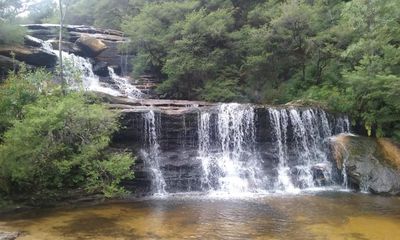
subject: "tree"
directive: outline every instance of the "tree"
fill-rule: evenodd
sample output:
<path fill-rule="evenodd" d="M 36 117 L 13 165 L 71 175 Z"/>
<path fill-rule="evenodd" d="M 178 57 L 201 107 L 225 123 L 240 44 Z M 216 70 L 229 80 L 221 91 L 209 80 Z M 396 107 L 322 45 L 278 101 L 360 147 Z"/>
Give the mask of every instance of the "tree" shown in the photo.
<path fill-rule="evenodd" d="M 0 0 L 0 46 L 3 45 L 15 44 L 22 43 L 25 32 L 25 29 L 15 24 L 15 17 L 21 12 L 22 6 L 22 2 L 19 0 Z"/>
<path fill-rule="evenodd" d="M 109 150 L 108 146 L 112 135 L 119 128 L 117 114 L 107 109 L 104 105 L 97 103 L 97 99 L 92 96 L 77 92 L 73 92 L 63 95 L 55 85 L 51 85 L 50 75 L 42 70 L 31 72 L 24 70 L 19 73 L 12 73 L 0 89 L 0 125 L 1 129 L 0 152 L 0 196 L 6 196 L 9 200 L 22 197 L 31 199 L 36 205 L 38 200 L 48 200 L 57 199 L 60 195 L 65 195 L 66 191 L 83 189 L 87 192 L 101 192 L 107 197 L 125 194 L 126 192 L 119 184 L 121 180 L 133 178 L 131 168 L 135 159 L 129 154 L 124 152 L 115 153 Z"/>

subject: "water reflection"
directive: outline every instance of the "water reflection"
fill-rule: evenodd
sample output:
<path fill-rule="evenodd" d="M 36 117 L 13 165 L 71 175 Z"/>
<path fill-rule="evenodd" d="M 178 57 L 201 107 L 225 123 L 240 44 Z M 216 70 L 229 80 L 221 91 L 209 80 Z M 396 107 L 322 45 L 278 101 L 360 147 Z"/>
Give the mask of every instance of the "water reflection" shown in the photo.
<path fill-rule="evenodd" d="M 195 196 L 177 196 L 164 199 L 148 199 L 139 201 L 120 203 L 110 203 L 94 206 L 84 206 L 66 209 L 40 210 L 0 217 L 0 230 L 18 230 L 26 233 L 21 239 L 35 240 L 58 239 L 393 239 L 393 236 L 400 236 L 400 199 L 348 193 L 334 193 L 326 192 L 312 195 L 272 196 L 244 199 L 226 199 Z"/>

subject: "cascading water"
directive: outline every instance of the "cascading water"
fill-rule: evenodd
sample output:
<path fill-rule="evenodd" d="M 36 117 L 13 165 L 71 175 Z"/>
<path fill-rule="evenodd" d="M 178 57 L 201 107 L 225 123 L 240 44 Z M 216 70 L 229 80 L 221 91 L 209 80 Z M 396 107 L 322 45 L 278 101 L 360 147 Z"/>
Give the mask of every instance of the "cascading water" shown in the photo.
<path fill-rule="evenodd" d="M 111 79 L 115 84 L 114 88 L 108 84 L 104 83 L 100 83 L 100 79 L 93 71 L 93 66 L 89 59 L 84 58 L 64 51 L 62 51 L 63 65 L 64 76 L 67 82 L 71 89 L 82 89 L 86 91 L 92 91 L 101 92 L 115 96 L 123 96 L 135 99 L 140 98 L 144 96 L 136 87 L 129 83 L 128 79 L 117 75 L 112 68 L 108 67 L 109 75 Z M 54 50 L 50 43 L 43 41 L 42 44 L 43 48 L 54 53 L 59 57 L 59 50 Z"/>
<path fill-rule="evenodd" d="M 270 147 L 277 148 L 271 159 L 262 159 L 260 153 L 269 149 L 257 149 L 255 109 L 249 105 L 229 104 L 221 104 L 216 112 L 208 111 L 200 112 L 198 119 L 198 156 L 203 171 L 202 180 L 202 189 L 233 193 L 276 191 L 280 192 L 297 193 L 302 189 L 318 187 L 322 184 L 316 177 L 319 173 L 325 184 L 333 184 L 332 173 L 332 165 L 329 159 L 329 149 L 326 145 L 326 140 L 334 134 L 342 132 L 349 132 L 348 118 L 342 117 L 335 119 L 331 124 L 326 113 L 322 110 L 315 109 L 279 108 L 266 108 L 268 116 L 267 127 L 272 130 Z M 266 161 L 277 161 L 275 169 L 276 175 L 266 175 L 263 166 Z"/>
<path fill-rule="evenodd" d="M 255 148 L 255 140 L 254 109 L 250 105 L 228 104 L 221 104 L 214 118 L 209 112 L 200 112 L 198 133 L 199 139 L 199 159 L 201 160 L 203 171 L 202 185 L 208 190 L 215 190 L 229 193 L 258 192 L 263 189 L 265 179 Z"/>
<path fill-rule="evenodd" d="M 331 167 L 327 154 L 327 149 L 324 145 L 325 140 L 332 135 L 326 115 L 323 111 L 308 109 L 301 111 L 292 107 L 291 109 L 280 111 L 282 121 L 290 121 L 292 134 L 291 135 L 293 139 L 286 139 L 286 142 L 291 142 L 291 151 L 294 156 L 292 160 L 294 164 L 290 171 L 294 173 L 295 179 L 295 185 L 301 188 L 308 188 L 315 187 L 315 184 L 313 170 L 318 169 L 322 171 L 324 178 L 329 181 L 331 173 L 330 171 Z M 279 126 L 273 126 L 283 128 L 288 126 L 289 122 L 287 122 Z M 289 188 L 285 188 L 284 190 L 291 190 L 291 186 L 289 184 Z M 286 130 L 280 129 L 281 132 Z"/>
<path fill-rule="evenodd" d="M 161 122 L 160 121 L 160 116 L 152 110 L 148 112 L 143 114 L 144 122 L 144 134 L 146 146 L 146 149 L 142 150 L 142 155 L 152 174 L 153 186 L 153 192 L 158 195 L 162 195 L 166 193 L 165 189 L 166 185 L 160 166 L 160 146 L 158 141 Z"/>
<path fill-rule="evenodd" d="M 108 67 L 109 74 L 114 83 L 116 84 L 120 94 L 129 98 L 136 99 L 142 98 L 144 95 L 141 91 L 131 84 L 129 82 L 127 78 L 118 76 L 114 71 L 114 69 L 110 67 Z"/>
<path fill-rule="evenodd" d="M 344 116 L 337 118 L 336 126 L 335 127 L 335 131 L 339 133 L 350 133 L 350 122 L 348 118 L 349 117 L 342 117 Z"/>
<path fill-rule="evenodd" d="M 276 139 L 276 144 L 278 148 L 278 154 L 279 163 L 277 168 L 278 176 L 278 180 L 274 188 L 290 192 L 296 192 L 299 190 L 294 187 L 290 175 L 290 169 L 288 165 L 287 127 L 288 127 L 288 115 L 285 109 L 280 110 L 276 109 L 268 109 L 268 110 Z"/>

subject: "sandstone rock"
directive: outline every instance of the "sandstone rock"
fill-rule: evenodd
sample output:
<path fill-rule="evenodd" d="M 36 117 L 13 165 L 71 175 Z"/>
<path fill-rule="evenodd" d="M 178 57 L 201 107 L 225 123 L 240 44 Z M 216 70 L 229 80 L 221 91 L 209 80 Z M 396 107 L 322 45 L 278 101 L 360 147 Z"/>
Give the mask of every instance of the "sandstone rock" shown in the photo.
<path fill-rule="evenodd" d="M 8 57 L 12 57 L 12 53 L 16 54 L 15 55 L 15 59 L 26 63 L 34 66 L 45 67 L 54 67 L 56 64 L 57 60 L 57 56 L 53 53 L 44 49 L 40 48 L 31 47 L 23 46 L 9 46 L 7 47 L 1 47 L 0 50 L 0 55 L 6 56 Z"/>
<path fill-rule="evenodd" d="M 400 158 L 399 149 L 397 145 L 386 139 L 377 139 L 358 136 L 339 135 L 333 139 L 332 143 L 333 155 L 337 162 L 338 169 L 345 167 L 350 182 L 358 186 L 361 190 L 368 191 L 379 194 L 385 194 L 396 195 L 400 194 Z"/>
<path fill-rule="evenodd" d="M 89 57 L 94 57 L 98 55 L 102 52 L 107 49 L 106 43 L 105 45 L 104 42 L 98 39 L 87 35 L 82 35 L 75 43 L 76 45 L 80 47 L 85 54 Z"/>

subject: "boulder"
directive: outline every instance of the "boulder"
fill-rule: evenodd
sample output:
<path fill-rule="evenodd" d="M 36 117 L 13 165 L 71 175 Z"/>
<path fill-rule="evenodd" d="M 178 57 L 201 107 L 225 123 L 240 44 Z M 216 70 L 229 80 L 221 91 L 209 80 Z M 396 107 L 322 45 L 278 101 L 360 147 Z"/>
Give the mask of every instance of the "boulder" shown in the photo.
<path fill-rule="evenodd" d="M 88 35 L 82 35 L 75 43 L 76 45 L 82 49 L 83 53 L 89 57 L 95 57 L 108 48 L 107 47 L 107 46 L 103 41 L 96 38 L 92 37 Z"/>
<path fill-rule="evenodd" d="M 7 57 L 11 57 L 15 54 L 15 60 L 22 61 L 30 65 L 41 67 L 45 67 L 50 68 L 55 66 L 57 62 L 57 57 L 54 53 L 42 48 L 23 46 L 9 46 L 5 47 L 0 47 L 0 54 Z"/>
<path fill-rule="evenodd" d="M 332 138 L 332 146 L 333 156 L 336 160 L 337 166 L 341 170 L 345 168 L 348 178 L 349 183 L 358 186 L 360 190 L 367 191 L 378 194 L 399 195 L 400 193 L 400 150 L 399 145 L 387 139 L 379 139 L 347 135 L 340 135 Z"/>

